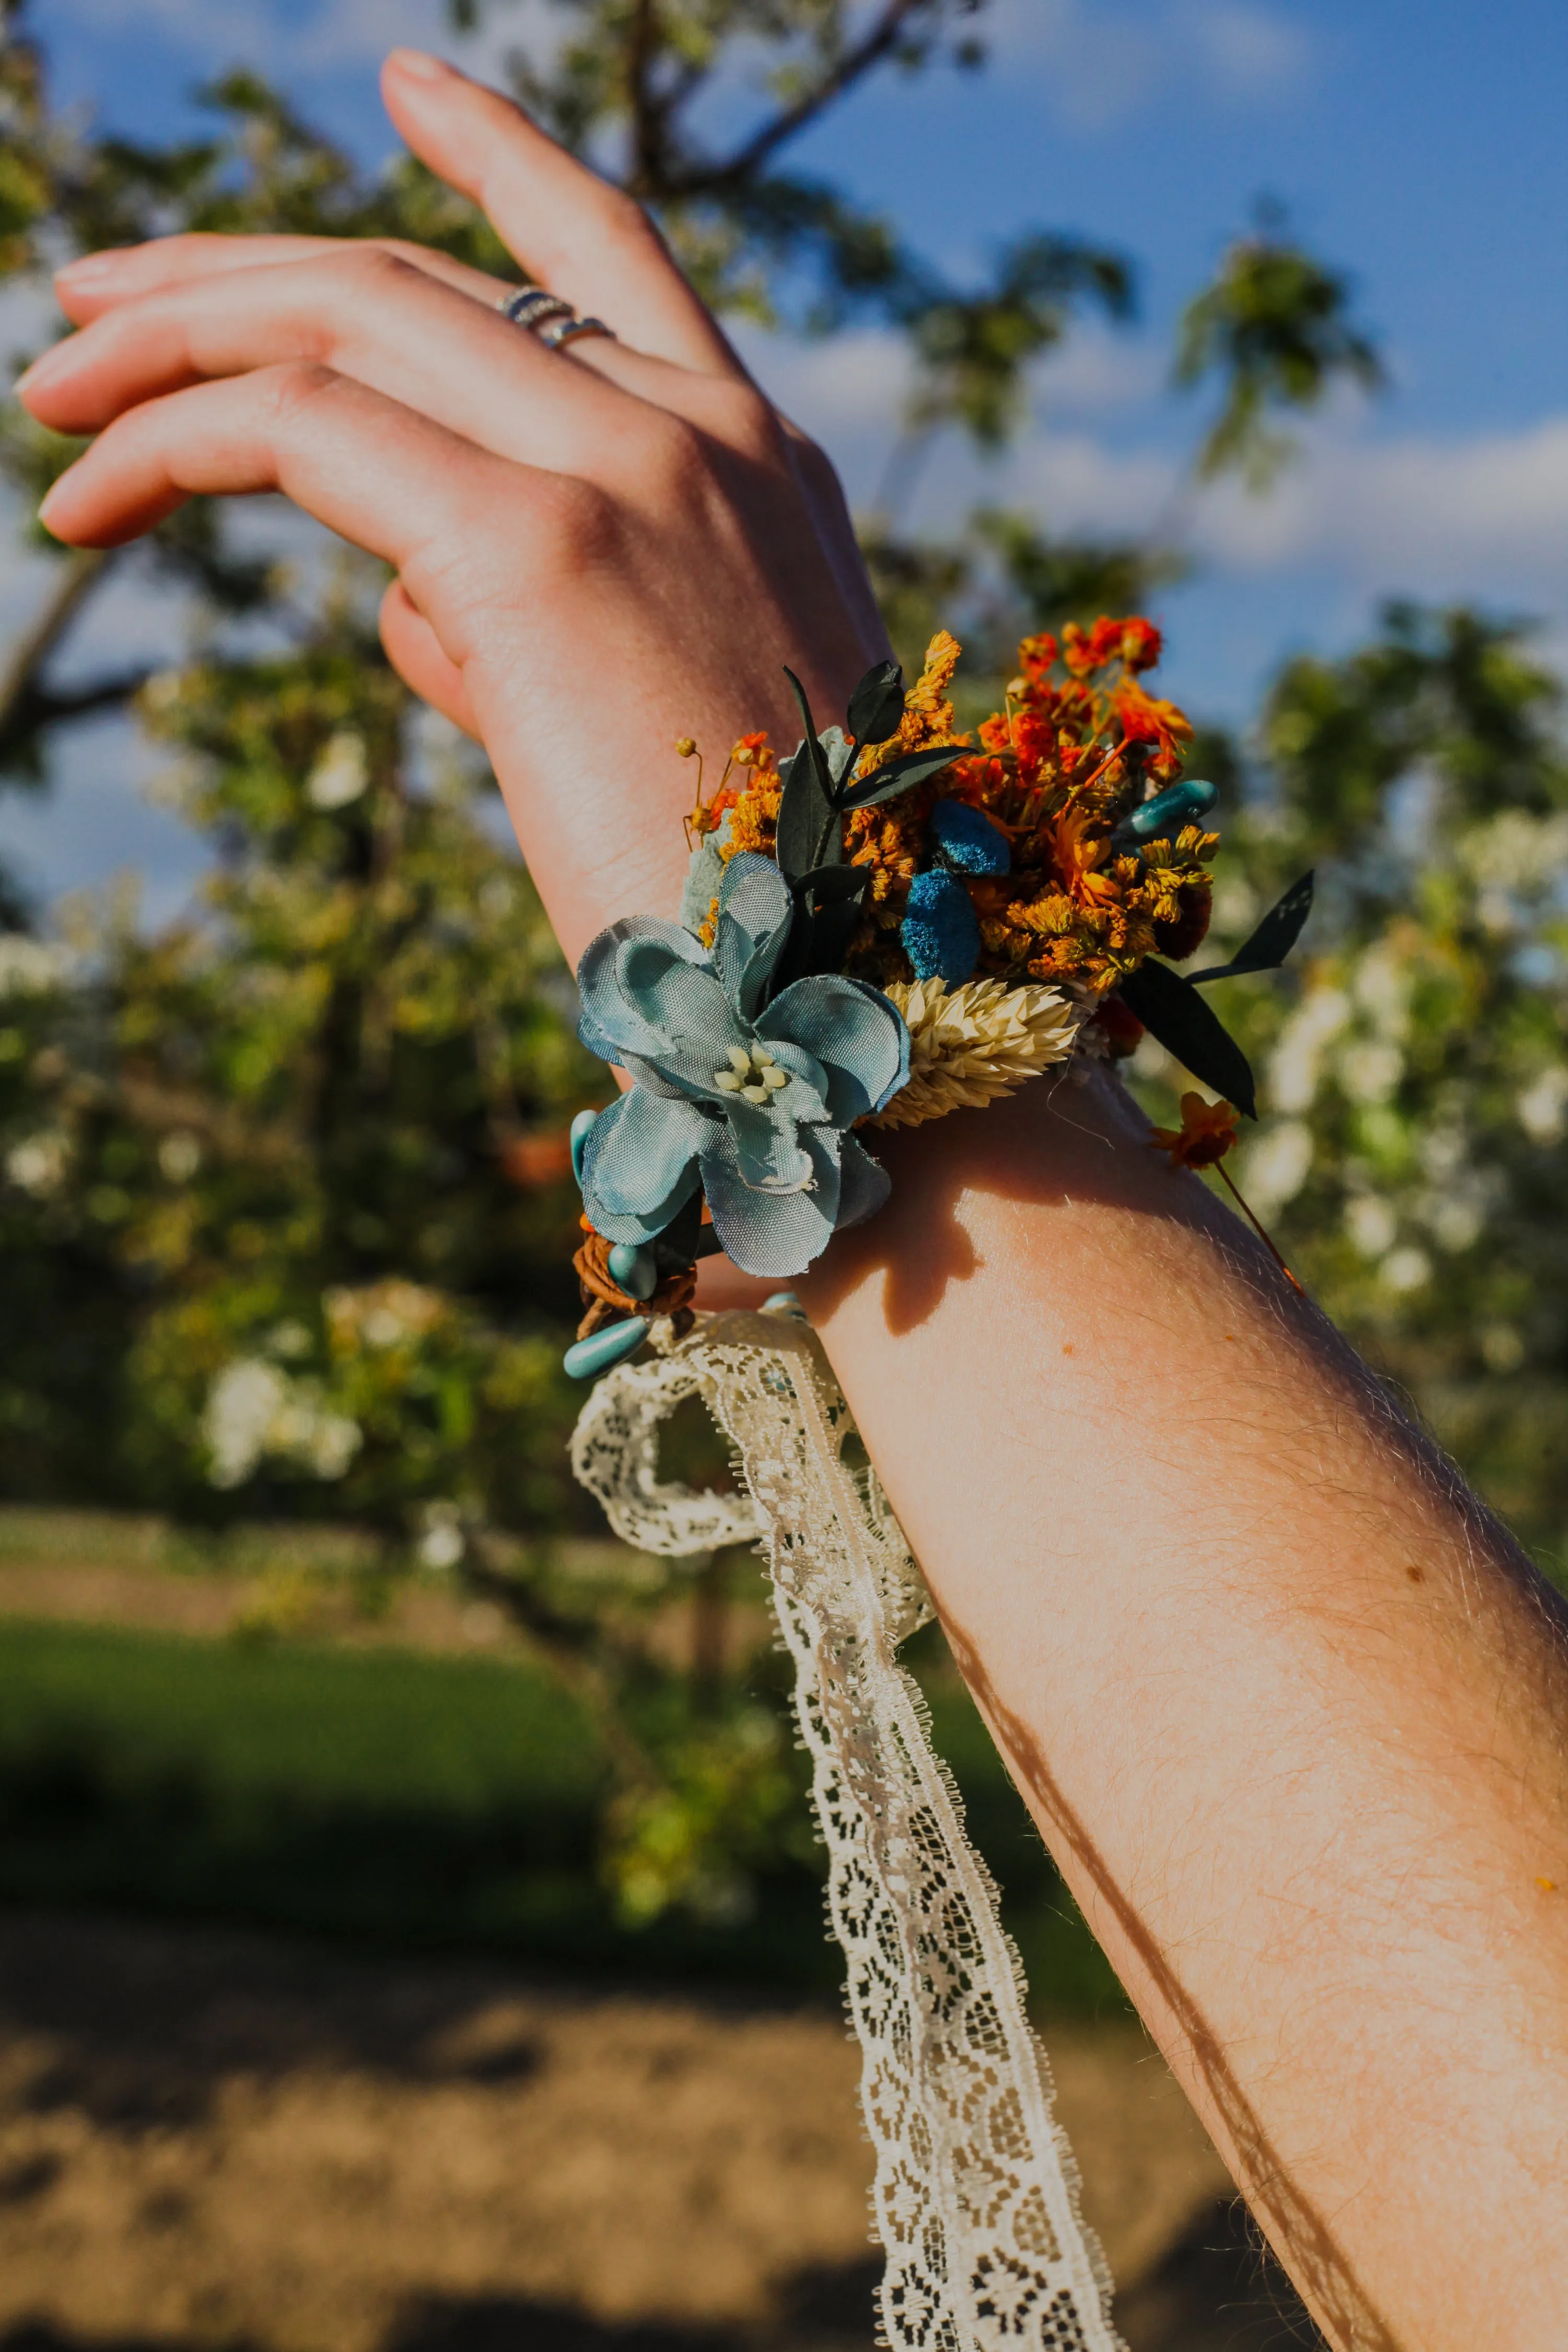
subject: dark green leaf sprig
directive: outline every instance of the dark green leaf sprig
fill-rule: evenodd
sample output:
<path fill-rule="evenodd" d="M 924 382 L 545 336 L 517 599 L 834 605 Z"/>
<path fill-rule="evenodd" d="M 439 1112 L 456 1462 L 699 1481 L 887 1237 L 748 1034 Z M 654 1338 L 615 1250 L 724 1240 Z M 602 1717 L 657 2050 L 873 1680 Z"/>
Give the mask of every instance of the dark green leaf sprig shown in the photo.
<path fill-rule="evenodd" d="M 1121 982 L 1120 997 L 1152 1036 L 1203 1084 L 1212 1087 L 1254 1120 L 1257 1117 L 1255 1079 L 1246 1055 L 1198 992 L 1217 981 L 1279 969 L 1297 940 L 1311 908 L 1315 876 L 1310 870 L 1296 881 L 1262 919 L 1231 961 L 1185 976 L 1151 957 Z"/>
<path fill-rule="evenodd" d="M 785 670 L 801 710 L 805 732 L 795 753 L 780 763 L 782 788 L 775 842 L 777 862 L 795 896 L 796 911 L 776 984 L 782 987 L 799 978 L 839 970 L 859 917 L 869 872 L 846 864 L 844 816 L 880 803 L 938 774 L 967 753 L 964 746 L 947 745 L 897 755 L 858 780 L 853 772 L 863 750 L 889 741 L 902 722 L 906 698 L 900 665 L 887 660 L 866 672 L 849 698 L 844 729 L 833 725 L 818 735 L 807 695 L 793 670 Z"/>

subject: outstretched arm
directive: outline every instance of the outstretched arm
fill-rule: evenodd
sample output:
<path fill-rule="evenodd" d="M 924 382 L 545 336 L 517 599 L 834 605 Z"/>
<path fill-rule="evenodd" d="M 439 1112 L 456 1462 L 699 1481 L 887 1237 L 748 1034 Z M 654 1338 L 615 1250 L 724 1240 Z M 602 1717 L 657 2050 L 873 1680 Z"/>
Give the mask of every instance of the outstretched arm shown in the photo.
<path fill-rule="evenodd" d="M 1362 1367 L 1196 1179 L 1167 1171 L 1126 1097 L 1102 1078 L 1035 1081 L 1009 1102 L 883 1140 L 895 1193 L 875 1223 L 840 1237 L 802 1289 L 940 1605 L 955 1651 L 1066 1875 L 1327 2333 L 1340 2347 L 1546 2352 L 1561 2344 L 1568 2279 L 1568 1669 L 1559 1603 Z M 675 908 L 683 862 L 678 734 L 721 745 L 759 722 L 793 738 L 784 659 L 829 709 L 883 647 L 837 485 L 821 455 L 767 406 L 635 208 L 564 157 L 503 100 L 441 68 L 402 57 L 388 67 L 387 102 L 411 145 L 489 212 L 533 271 L 623 334 L 549 353 L 496 315 L 496 283 L 418 250 L 287 239 L 174 239 L 66 273 L 60 297 L 81 331 L 28 381 L 24 397 L 45 423 L 100 437 L 47 502 L 49 528 L 79 546 L 132 538 L 190 492 L 278 489 L 396 567 L 383 619 L 388 650 L 415 688 L 484 739 L 567 953 L 619 914 Z"/>

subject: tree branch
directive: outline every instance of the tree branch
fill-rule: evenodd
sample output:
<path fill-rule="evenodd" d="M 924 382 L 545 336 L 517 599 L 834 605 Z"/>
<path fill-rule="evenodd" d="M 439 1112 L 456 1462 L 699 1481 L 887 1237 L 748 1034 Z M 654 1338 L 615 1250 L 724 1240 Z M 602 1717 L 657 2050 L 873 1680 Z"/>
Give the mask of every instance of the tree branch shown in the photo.
<path fill-rule="evenodd" d="M 633 185 L 652 188 L 662 180 L 665 146 L 663 114 L 652 88 L 651 72 L 660 42 L 656 0 L 636 0 L 627 42 L 626 81 L 633 131 Z"/>
<path fill-rule="evenodd" d="M 114 551 L 77 550 L 65 561 L 41 609 L 16 642 L 0 667 L 0 746 L 11 741 L 25 707 L 45 699 L 37 683 L 38 674 L 111 562 Z"/>
<path fill-rule="evenodd" d="M 908 21 L 929 9 L 930 0 L 886 0 L 878 16 L 860 41 L 845 50 L 830 71 L 811 89 L 764 124 L 727 160 L 676 177 L 657 192 L 670 199 L 714 194 L 744 182 L 783 145 L 800 132 L 894 49 Z"/>

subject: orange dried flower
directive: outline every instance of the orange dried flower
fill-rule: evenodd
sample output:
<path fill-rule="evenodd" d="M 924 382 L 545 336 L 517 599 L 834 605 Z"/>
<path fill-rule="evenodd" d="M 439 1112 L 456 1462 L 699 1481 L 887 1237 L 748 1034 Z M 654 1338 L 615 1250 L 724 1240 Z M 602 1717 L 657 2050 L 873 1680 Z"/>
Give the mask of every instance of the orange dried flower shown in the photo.
<path fill-rule="evenodd" d="M 1153 1129 L 1149 1139 L 1151 1148 L 1168 1150 L 1173 1167 L 1198 1169 L 1218 1164 L 1237 1141 L 1238 1113 L 1227 1101 L 1211 1103 L 1196 1091 L 1187 1091 L 1181 1097 L 1182 1126 L 1178 1130 Z"/>
<path fill-rule="evenodd" d="M 1174 838 L 1113 846 L 1115 830 L 1149 787 L 1178 775 L 1193 729 L 1174 703 L 1151 696 L 1138 677 L 1160 657 L 1160 632 L 1142 616 L 1102 616 L 1088 628 L 1077 624 L 1024 639 L 1005 709 L 984 720 L 974 740 L 957 731 L 950 688 L 961 648 L 946 630 L 933 635 L 894 737 L 861 751 L 855 771 L 862 779 L 903 752 L 950 744 L 966 751 L 936 779 L 846 820 L 846 858 L 868 871 L 861 921 L 847 953 L 847 970 L 878 984 L 911 979 L 900 932 L 912 880 L 931 863 L 930 816 L 936 799 L 958 799 L 991 821 L 1011 844 L 1011 871 L 1005 878 L 964 877 L 981 929 L 977 973 L 1018 985 L 1031 980 L 1068 981 L 1080 996 L 1106 1000 L 1152 950 L 1181 957 L 1198 946 L 1209 924 L 1210 884 L 1205 867 L 1216 838 L 1188 825 Z M 780 793 L 779 773 L 763 734 L 742 738 L 696 828 L 709 836 L 723 824 L 725 858 L 746 849 L 773 855 Z"/>

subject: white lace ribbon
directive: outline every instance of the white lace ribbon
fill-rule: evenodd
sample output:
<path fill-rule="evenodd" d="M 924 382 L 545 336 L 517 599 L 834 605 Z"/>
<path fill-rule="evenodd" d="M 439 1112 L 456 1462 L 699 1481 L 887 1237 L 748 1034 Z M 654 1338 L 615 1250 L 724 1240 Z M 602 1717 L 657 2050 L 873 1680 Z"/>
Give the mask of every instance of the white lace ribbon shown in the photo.
<path fill-rule="evenodd" d="M 924 1583 L 873 1472 L 846 1465 L 850 1413 L 809 1327 L 784 1315 L 707 1315 L 678 1343 L 668 1322 L 654 1328 L 655 1359 L 612 1370 L 591 1393 L 573 1439 L 573 1467 L 626 1542 L 671 1557 L 759 1537 L 767 1550 L 780 1628 L 796 1665 L 796 1716 L 813 1763 L 815 1804 L 829 1858 L 829 1914 L 847 1962 L 847 2001 L 863 2052 L 862 2108 L 876 2158 L 874 2211 L 888 2261 L 879 2296 L 891 2352 L 1124 2352 L 1110 2321 L 1110 2282 L 1101 2252 L 1079 2214 L 1076 2162 L 1054 2116 L 1048 2064 L 1027 2021 L 1019 1957 L 1000 1922 L 995 1885 L 967 1838 L 958 1790 L 932 1748 L 922 1696 L 894 1653 L 931 1612 Z M 698 1392 L 736 1449 L 746 1496 L 698 1495 L 658 1480 L 658 1423 Z"/>

